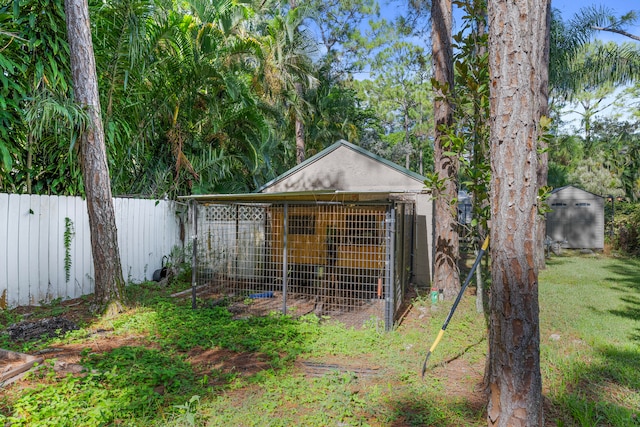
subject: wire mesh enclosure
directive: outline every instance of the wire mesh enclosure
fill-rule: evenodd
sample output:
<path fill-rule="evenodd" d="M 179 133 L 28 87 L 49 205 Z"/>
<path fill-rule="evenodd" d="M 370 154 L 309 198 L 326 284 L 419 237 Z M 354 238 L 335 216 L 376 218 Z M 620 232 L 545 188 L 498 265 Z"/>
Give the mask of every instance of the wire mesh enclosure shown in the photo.
<path fill-rule="evenodd" d="M 313 313 L 320 316 L 329 316 L 351 326 L 360 327 L 371 321 L 383 321 L 387 330 L 392 328 L 410 280 L 414 205 L 408 202 L 389 201 L 377 204 L 309 203 L 300 202 L 254 203 L 215 202 L 191 204 L 195 214 L 196 249 L 194 253 L 197 285 L 210 287 L 215 293 L 242 301 L 247 305 L 260 305 L 294 315 Z"/>

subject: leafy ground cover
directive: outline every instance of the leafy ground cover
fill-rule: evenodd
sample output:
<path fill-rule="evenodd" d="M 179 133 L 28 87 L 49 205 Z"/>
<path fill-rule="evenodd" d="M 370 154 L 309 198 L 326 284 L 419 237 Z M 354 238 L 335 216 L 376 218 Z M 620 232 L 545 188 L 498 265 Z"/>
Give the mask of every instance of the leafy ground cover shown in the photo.
<path fill-rule="evenodd" d="M 203 297 L 194 311 L 187 300 L 168 296 L 187 285 L 176 280 L 166 288 L 150 282 L 128 287 L 128 311 L 115 318 L 95 318 L 87 311 L 88 301 L 78 300 L 0 312 L 0 322 L 6 327 L 26 317 L 63 316 L 82 326 L 61 337 L 15 342 L 0 334 L 0 348 L 43 356 L 46 361 L 20 381 L 4 387 L 0 396 L 0 423 L 18 426 L 87 426 L 110 425 L 145 426 L 294 426 L 480 426 L 486 424 L 482 379 L 487 347 L 483 314 L 476 313 L 472 289 L 462 301 L 442 341 L 430 359 L 424 380 L 419 374 L 424 356 L 450 308 L 447 303 L 432 304 L 428 297 L 419 295 L 395 330 L 388 334 L 374 318 L 363 329 L 354 329 L 312 314 L 296 318 L 274 314 L 262 317 L 234 318 L 227 306 Z M 573 255 L 552 258 L 540 276 L 542 366 L 547 426 L 640 426 L 640 261 L 631 259 Z"/>

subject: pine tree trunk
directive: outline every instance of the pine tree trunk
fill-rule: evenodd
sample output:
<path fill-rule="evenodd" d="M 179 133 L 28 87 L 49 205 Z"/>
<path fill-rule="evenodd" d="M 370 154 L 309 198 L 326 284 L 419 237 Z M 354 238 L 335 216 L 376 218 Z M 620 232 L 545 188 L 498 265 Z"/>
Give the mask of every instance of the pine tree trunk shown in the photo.
<path fill-rule="evenodd" d="M 435 133 L 434 150 L 435 171 L 443 184 L 440 188 L 433 189 L 434 193 L 435 239 L 434 270 L 434 285 L 444 290 L 444 298 L 450 299 L 456 296 L 460 289 L 459 271 L 457 263 L 459 258 L 459 238 L 457 226 L 457 208 L 451 201 L 457 199 L 457 189 L 458 160 L 453 156 L 448 156 L 443 153 L 449 150 L 444 147 L 443 132 L 438 128 L 443 125 L 448 126 L 452 124 L 453 110 L 448 98 L 439 96 L 450 94 L 436 93 L 434 104 Z M 453 89 L 453 56 L 451 40 L 452 28 L 452 5 L 451 0 L 433 0 L 431 9 L 432 23 L 432 53 L 434 64 L 434 79 L 448 89 L 450 93 Z"/>
<path fill-rule="evenodd" d="M 550 0 L 543 0 L 533 3 L 490 0 L 488 4 L 490 35 L 489 39 L 491 158 L 491 243 L 492 277 L 489 320 L 489 344 L 490 350 L 487 375 L 489 389 L 488 426 L 542 426 L 544 422 L 542 409 L 538 288 L 538 270 L 536 261 L 538 166 L 537 150 L 540 130 L 540 86 L 544 68 L 549 65 L 542 60 L 549 32 L 547 17 Z"/>
<path fill-rule="evenodd" d="M 296 160 L 297 164 L 302 163 L 306 158 L 306 151 L 304 133 L 304 123 L 301 117 L 300 118 L 300 113 L 296 113 L 295 122 L 295 132 L 296 154 Z M 295 83 L 295 87 L 296 93 L 300 103 L 302 102 L 304 91 L 302 84 L 298 82 L 299 83 Z M 297 8 L 297 0 L 290 0 L 289 3 L 290 7 L 292 10 Z"/>
<path fill-rule="evenodd" d="M 120 261 L 114 210 L 109 175 L 97 83 L 96 69 L 90 29 L 87 0 L 65 0 L 65 9 L 70 50 L 71 68 L 74 87 L 75 101 L 86 109 L 90 119 L 90 126 L 81 133 L 79 151 L 89 219 L 92 252 L 95 274 L 95 294 L 96 302 L 100 308 L 105 308 L 112 303 L 120 305 L 124 283 Z"/>

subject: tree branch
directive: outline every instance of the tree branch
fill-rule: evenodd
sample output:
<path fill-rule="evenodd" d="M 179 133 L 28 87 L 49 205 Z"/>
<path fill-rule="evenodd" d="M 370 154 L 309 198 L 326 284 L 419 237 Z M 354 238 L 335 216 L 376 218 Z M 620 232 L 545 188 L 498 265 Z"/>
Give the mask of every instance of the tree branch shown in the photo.
<path fill-rule="evenodd" d="M 619 29 L 608 27 L 604 27 L 592 26 L 591 28 L 595 30 L 612 32 L 615 33 L 622 35 L 637 41 L 640 41 L 640 36 L 635 35 Z"/>

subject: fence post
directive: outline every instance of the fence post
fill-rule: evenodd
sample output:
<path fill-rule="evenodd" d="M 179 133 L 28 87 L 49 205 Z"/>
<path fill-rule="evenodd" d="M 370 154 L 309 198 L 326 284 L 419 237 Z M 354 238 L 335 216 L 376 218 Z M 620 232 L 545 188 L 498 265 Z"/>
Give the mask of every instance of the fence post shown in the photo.
<path fill-rule="evenodd" d="M 288 204 L 289 203 L 285 202 L 283 212 L 284 210 L 283 219 L 283 314 L 286 315 L 287 309 L 287 296 L 288 274 L 288 253 L 287 249 L 288 243 Z"/>
<path fill-rule="evenodd" d="M 197 216 L 197 210 L 198 206 L 197 201 L 191 200 L 190 206 L 192 214 L 193 228 L 193 241 L 192 264 L 192 309 L 196 309 L 196 289 L 197 285 L 196 281 L 197 277 L 197 243 L 198 239 Z"/>
<path fill-rule="evenodd" d="M 396 209 L 394 204 L 387 210 L 386 217 L 386 261 L 387 265 L 386 272 L 386 286 L 385 313 L 385 330 L 389 331 L 393 328 L 395 305 L 395 223 Z"/>

